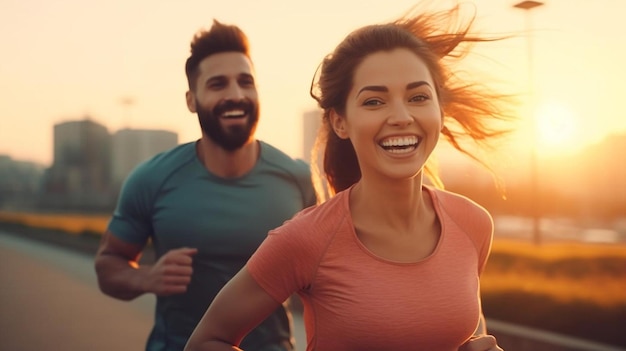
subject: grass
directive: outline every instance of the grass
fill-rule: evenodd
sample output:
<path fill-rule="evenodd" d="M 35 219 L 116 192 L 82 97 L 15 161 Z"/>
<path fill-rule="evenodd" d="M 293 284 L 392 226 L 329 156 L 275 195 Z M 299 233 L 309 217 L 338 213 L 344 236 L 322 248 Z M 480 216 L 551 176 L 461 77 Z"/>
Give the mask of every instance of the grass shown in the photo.
<path fill-rule="evenodd" d="M 560 260 L 566 258 L 570 259 L 572 258 L 589 259 L 608 256 L 626 259 L 626 244 L 599 244 L 575 242 L 550 242 L 537 245 L 529 242 L 518 240 L 496 238 L 493 244 L 492 251 L 501 254 L 513 254 L 521 257 L 539 259 L 543 261 L 551 261 Z"/>
<path fill-rule="evenodd" d="M 11 212 L 4 211 L 0 211 L 0 222 L 19 224 L 32 227 L 39 228 L 58 230 L 77 235 L 88 232 L 93 233 L 104 233 L 110 217 L 109 215 L 95 215 L 73 214 L 37 213 Z"/>
<path fill-rule="evenodd" d="M 613 345 L 626 346 L 626 335 L 623 331 L 626 321 L 626 244 L 594 244 L 569 242 L 565 243 L 546 243 L 538 246 L 531 243 L 511 240 L 497 239 L 494 243 L 489 261 L 481 278 L 481 290 L 485 314 L 491 318 Z"/>
<path fill-rule="evenodd" d="M 481 279 L 481 285 L 483 293 L 523 292 L 535 295 L 542 295 L 559 302 L 584 301 L 604 307 L 626 305 L 626 245 L 589 244 L 585 243 L 546 243 L 539 246 L 524 242 L 500 239 L 494 241 L 491 256 Z"/>

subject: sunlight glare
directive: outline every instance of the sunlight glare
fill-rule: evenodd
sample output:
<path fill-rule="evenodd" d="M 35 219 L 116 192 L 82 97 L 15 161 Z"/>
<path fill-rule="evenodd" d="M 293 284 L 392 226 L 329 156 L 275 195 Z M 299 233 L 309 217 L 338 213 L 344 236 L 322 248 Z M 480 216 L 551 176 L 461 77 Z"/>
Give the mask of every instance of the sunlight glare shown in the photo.
<path fill-rule="evenodd" d="M 537 126 L 536 124 L 537 131 L 538 143 L 542 146 L 553 151 L 561 150 L 560 151 L 571 150 L 579 147 L 580 142 L 577 137 L 577 123 L 574 112 L 566 106 L 557 102 L 551 102 L 541 105 L 537 110 Z"/>

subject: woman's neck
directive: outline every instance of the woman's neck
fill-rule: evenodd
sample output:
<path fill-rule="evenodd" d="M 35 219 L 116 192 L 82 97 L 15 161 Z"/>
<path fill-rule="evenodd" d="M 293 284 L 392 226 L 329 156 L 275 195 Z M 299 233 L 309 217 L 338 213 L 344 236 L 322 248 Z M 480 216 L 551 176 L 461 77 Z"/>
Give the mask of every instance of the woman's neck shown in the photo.
<path fill-rule="evenodd" d="M 395 233 L 411 233 L 422 224 L 429 211 L 425 199 L 422 189 L 422 180 L 419 176 L 410 180 L 389 182 L 384 184 L 368 182 L 362 180 L 357 183 L 351 192 L 350 206 L 355 224 L 359 223 L 370 226 L 374 225 L 378 226 L 383 225 L 388 226 Z"/>

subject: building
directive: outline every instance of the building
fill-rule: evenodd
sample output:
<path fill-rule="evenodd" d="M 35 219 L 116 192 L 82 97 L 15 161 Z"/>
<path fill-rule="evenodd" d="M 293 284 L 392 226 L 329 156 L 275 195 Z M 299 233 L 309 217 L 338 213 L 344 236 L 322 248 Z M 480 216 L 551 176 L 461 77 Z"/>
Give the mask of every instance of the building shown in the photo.
<path fill-rule="evenodd" d="M 0 155 L 0 208 L 25 209 L 29 209 L 37 205 L 35 200 L 39 193 L 45 166 L 31 162 L 15 160 L 7 155 Z"/>
<path fill-rule="evenodd" d="M 43 203 L 44 207 L 71 208 L 77 207 L 84 208 L 101 207 L 110 202 L 110 191 L 111 137 L 106 127 L 92 120 L 87 116 L 82 120 L 65 122 L 54 125 L 53 134 L 53 164 L 46 172 L 43 190 Z"/>
<path fill-rule="evenodd" d="M 143 161 L 178 144 L 177 134 L 170 131 L 123 129 L 111 134 L 104 126 L 86 117 L 82 120 L 65 122 L 54 125 L 53 164 L 45 171 L 40 206 L 47 209 L 75 211 L 110 211 L 114 207 L 121 185 L 133 168 Z"/>

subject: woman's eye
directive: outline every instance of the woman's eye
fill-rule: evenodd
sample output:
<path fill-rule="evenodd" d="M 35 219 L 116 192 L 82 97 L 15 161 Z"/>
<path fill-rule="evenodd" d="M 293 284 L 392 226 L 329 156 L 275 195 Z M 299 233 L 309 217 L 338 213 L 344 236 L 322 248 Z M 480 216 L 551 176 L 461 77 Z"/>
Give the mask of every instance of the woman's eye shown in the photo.
<path fill-rule="evenodd" d="M 430 98 L 428 95 L 424 94 L 419 94 L 410 98 L 410 101 L 413 102 L 423 102 L 429 100 Z"/>
<path fill-rule="evenodd" d="M 363 105 L 366 106 L 378 106 L 382 104 L 383 103 L 379 100 L 375 99 L 372 99 L 364 101 Z"/>

